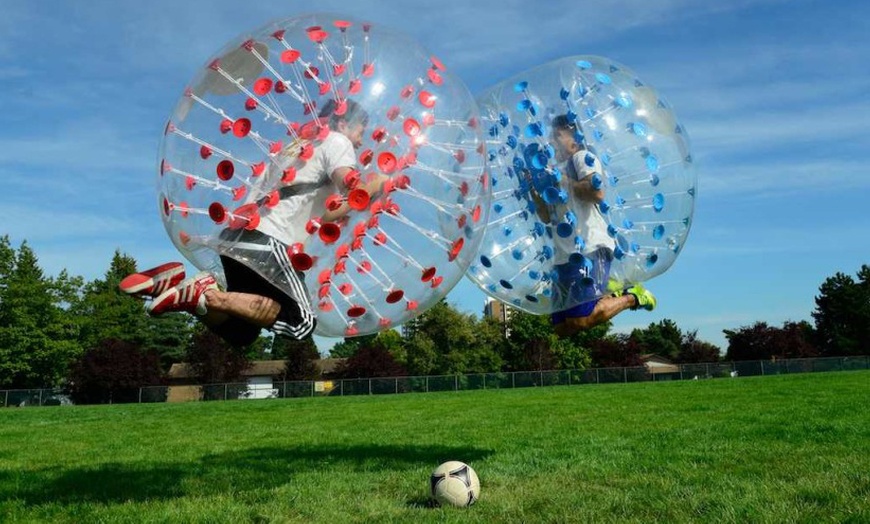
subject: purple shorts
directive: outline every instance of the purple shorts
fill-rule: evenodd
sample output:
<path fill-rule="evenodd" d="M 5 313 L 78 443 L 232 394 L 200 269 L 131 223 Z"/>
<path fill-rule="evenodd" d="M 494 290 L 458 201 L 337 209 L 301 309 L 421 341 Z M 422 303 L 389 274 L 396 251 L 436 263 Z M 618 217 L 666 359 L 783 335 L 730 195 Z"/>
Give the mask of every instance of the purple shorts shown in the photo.
<path fill-rule="evenodd" d="M 607 294 L 606 289 L 612 257 L 611 252 L 606 249 L 599 249 L 584 258 L 583 262 L 577 263 L 570 262 L 555 266 L 558 283 L 555 288 L 554 302 L 562 301 L 577 304 L 564 310 L 556 312 L 551 315 L 551 320 L 554 325 L 564 322 L 567 318 L 576 318 L 589 316 L 602 296 Z"/>

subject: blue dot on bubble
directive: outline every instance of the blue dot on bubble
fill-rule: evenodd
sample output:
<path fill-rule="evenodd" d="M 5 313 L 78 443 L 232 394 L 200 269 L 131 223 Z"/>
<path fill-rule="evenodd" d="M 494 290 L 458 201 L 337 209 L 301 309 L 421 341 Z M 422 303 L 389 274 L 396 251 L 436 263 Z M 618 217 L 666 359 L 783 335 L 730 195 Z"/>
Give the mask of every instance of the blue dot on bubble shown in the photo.
<path fill-rule="evenodd" d="M 665 232 L 665 227 L 661 224 L 658 225 L 653 228 L 653 233 L 652 235 L 654 239 L 658 240 L 662 238 Z"/>
<path fill-rule="evenodd" d="M 664 195 L 658 192 L 653 198 L 652 202 L 653 208 L 657 213 L 663 210 L 664 204 Z"/>

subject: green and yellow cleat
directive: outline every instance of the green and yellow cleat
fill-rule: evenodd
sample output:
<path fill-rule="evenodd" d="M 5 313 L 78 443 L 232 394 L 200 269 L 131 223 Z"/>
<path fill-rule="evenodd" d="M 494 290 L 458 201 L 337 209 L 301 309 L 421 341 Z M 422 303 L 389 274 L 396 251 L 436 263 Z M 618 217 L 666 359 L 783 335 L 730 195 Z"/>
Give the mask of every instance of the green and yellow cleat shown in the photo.
<path fill-rule="evenodd" d="M 637 301 L 637 305 L 634 309 L 642 308 L 651 311 L 655 309 L 657 301 L 654 295 L 639 283 L 625 291 L 628 293 L 634 295 Z"/>

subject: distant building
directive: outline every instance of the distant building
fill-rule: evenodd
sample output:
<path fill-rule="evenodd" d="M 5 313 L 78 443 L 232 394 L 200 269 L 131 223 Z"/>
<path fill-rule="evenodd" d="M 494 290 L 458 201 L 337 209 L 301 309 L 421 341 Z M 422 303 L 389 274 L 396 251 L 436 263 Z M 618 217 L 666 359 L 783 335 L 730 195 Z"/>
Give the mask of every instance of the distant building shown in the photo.
<path fill-rule="evenodd" d="M 507 305 L 502 302 L 490 297 L 487 297 L 483 312 L 484 317 L 494 319 L 501 323 L 503 327 L 503 333 L 505 337 L 509 336 L 508 320 L 515 309 Z"/>

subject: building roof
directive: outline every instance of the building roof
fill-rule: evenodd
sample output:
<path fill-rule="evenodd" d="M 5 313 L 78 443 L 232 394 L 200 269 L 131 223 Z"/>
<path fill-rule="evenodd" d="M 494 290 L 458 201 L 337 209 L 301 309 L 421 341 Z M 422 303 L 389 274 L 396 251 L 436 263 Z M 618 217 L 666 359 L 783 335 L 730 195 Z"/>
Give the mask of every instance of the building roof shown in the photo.
<path fill-rule="evenodd" d="M 242 372 L 242 377 L 255 377 L 262 376 L 279 377 L 283 375 L 286 364 L 286 360 L 262 360 L 260 361 L 252 361 L 251 366 Z M 182 379 L 195 378 L 195 374 L 190 364 L 186 363 L 175 363 L 171 367 L 168 373 L 168 378 L 173 379 Z M 333 372 L 339 364 L 346 360 L 342 358 L 327 358 L 325 359 L 318 359 L 314 361 L 319 368 L 322 374 L 327 374 Z"/>

